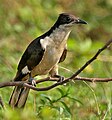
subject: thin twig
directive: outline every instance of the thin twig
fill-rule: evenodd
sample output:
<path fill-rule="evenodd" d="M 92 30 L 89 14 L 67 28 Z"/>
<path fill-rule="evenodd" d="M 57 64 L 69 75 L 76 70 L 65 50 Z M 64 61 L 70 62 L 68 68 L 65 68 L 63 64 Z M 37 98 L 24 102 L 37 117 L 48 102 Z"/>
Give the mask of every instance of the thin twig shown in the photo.
<path fill-rule="evenodd" d="M 83 65 L 80 69 L 75 72 L 75 74 L 74 74 L 69 78 L 72 79 L 78 75 L 80 73 L 91 63 L 95 60 L 102 51 L 109 47 L 112 42 L 112 39 L 108 41 L 103 47 L 99 49 L 95 55 Z"/>
<path fill-rule="evenodd" d="M 29 88 L 36 91 L 46 91 L 51 89 L 57 86 L 61 85 L 70 81 L 71 80 L 78 80 L 82 81 L 81 80 L 85 81 L 94 82 L 107 82 L 112 81 L 112 78 L 88 78 L 76 76 L 78 75 L 90 64 L 95 60 L 102 51 L 109 47 L 112 42 L 112 39 L 108 41 L 102 48 L 98 50 L 96 54 L 89 60 L 78 70 L 71 76 L 69 78 L 65 78 L 64 80 L 60 82 L 56 82 L 57 81 L 60 79 L 56 78 L 53 78 L 49 77 L 42 79 L 36 81 L 36 84 L 38 84 L 43 82 L 52 81 L 56 83 L 53 84 L 47 87 L 37 88 L 29 84 L 28 85 L 28 81 L 24 81 L 12 82 L 1 82 L 0 84 L 0 88 L 2 88 L 8 86 L 20 86 Z"/>
<path fill-rule="evenodd" d="M 78 81 L 83 80 L 81 81 L 94 82 L 108 82 L 112 81 L 112 78 L 91 78 L 81 77 L 77 76 L 79 77 L 76 77 L 72 80 Z"/>
<path fill-rule="evenodd" d="M 0 83 L 0 88 L 2 88 L 8 86 L 20 86 L 29 88 L 36 91 L 46 91 L 51 89 L 57 86 L 62 84 L 62 82 L 57 82 L 50 86 L 46 87 L 39 88 L 33 87 L 33 86 L 28 84 L 28 82 L 18 81 L 20 82 L 4 82 Z M 92 78 L 80 77 L 76 77 L 72 80 L 77 81 L 81 81 L 96 82 L 108 82 L 112 81 L 112 78 Z M 45 78 L 44 78 L 38 81 L 37 79 L 36 83 L 40 84 L 38 83 L 45 82 L 46 79 L 46 82 L 49 81 L 57 81 L 57 78 L 51 78 L 48 80 L 47 81 L 48 78 L 49 77 Z M 63 81 L 67 80 L 68 82 L 69 79 L 68 78 Z"/>

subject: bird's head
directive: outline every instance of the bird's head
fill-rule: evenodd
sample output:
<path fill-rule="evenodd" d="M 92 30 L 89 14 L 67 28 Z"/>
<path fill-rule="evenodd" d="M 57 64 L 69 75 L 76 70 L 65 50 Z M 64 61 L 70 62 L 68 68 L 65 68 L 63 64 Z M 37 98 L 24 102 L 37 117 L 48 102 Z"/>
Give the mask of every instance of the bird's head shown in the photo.
<path fill-rule="evenodd" d="M 65 13 L 61 13 L 63 14 L 60 14 L 56 23 L 58 24 L 58 28 L 60 26 L 64 26 L 69 28 L 75 25 L 76 24 L 87 24 L 87 22 L 85 22 L 85 21 L 78 18 L 71 14 Z"/>

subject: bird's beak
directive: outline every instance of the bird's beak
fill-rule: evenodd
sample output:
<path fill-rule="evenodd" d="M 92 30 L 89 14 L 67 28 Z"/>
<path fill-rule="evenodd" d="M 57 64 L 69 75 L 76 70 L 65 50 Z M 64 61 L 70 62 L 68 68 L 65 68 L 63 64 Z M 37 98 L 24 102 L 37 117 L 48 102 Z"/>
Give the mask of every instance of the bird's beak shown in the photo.
<path fill-rule="evenodd" d="M 79 19 L 78 19 L 74 21 L 76 22 L 74 23 L 79 24 L 86 24 L 88 23 L 83 20 Z"/>

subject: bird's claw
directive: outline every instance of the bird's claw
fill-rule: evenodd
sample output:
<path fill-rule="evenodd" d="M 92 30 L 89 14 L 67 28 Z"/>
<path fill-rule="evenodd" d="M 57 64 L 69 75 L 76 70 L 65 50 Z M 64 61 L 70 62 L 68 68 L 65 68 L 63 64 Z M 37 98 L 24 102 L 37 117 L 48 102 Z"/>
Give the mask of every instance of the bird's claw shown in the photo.
<path fill-rule="evenodd" d="M 32 80 L 32 86 L 36 87 L 36 81 L 34 80 Z"/>
<path fill-rule="evenodd" d="M 58 81 L 56 82 L 63 82 L 64 78 L 63 76 L 60 76 Z"/>
<path fill-rule="evenodd" d="M 32 86 L 36 87 L 36 81 L 32 78 L 30 78 L 29 81 Z"/>
<path fill-rule="evenodd" d="M 64 76 L 57 75 L 53 76 L 58 78 L 60 79 L 56 82 L 60 82 L 59 83 L 63 81 L 65 79 Z"/>

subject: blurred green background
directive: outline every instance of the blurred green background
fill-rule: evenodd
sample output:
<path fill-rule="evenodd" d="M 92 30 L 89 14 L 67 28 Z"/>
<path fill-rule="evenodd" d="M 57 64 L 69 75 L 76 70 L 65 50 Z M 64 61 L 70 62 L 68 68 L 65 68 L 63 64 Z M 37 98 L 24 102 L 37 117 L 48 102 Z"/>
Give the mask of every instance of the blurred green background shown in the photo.
<path fill-rule="evenodd" d="M 66 12 L 71 13 L 83 19 L 88 22 L 88 25 L 81 25 L 75 26 L 69 38 L 68 43 L 68 54 L 66 60 L 60 64 L 60 68 L 59 71 L 61 75 L 68 77 L 79 68 L 96 53 L 96 51 L 104 45 L 108 40 L 112 38 L 112 0 L 50 0 L 0 0 L 0 82 L 8 81 L 13 79 L 15 75 L 18 63 L 22 54 L 29 43 L 38 36 L 45 32 L 53 25 L 57 18 L 59 13 Z M 79 82 L 71 82 L 66 85 L 55 88 L 49 91 L 41 92 L 36 92 L 31 90 L 27 102 L 26 106 L 24 110 L 12 110 L 8 106 L 8 101 L 13 87 L 8 88 L 8 87 L 0 89 L 0 95 L 2 98 L 7 109 L 4 112 L 0 107 L 0 119 L 7 120 L 48 120 L 102 120 L 108 120 L 112 118 L 112 83 L 92 83 L 77 81 Z M 97 60 L 87 67 L 79 76 L 92 77 L 112 77 L 112 46 L 106 50 L 99 56 Z M 52 83 L 45 83 L 44 85 L 42 84 L 41 86 L 47 86 Z"/>

